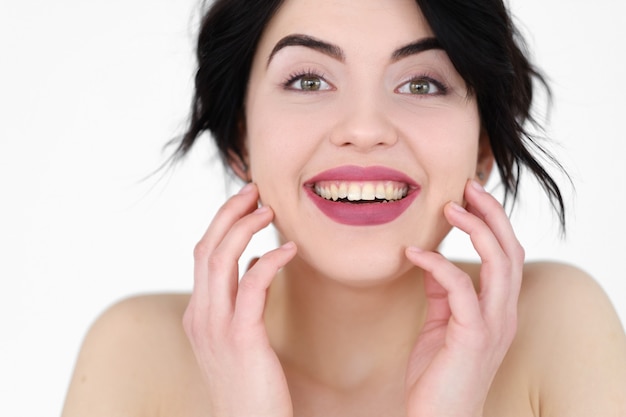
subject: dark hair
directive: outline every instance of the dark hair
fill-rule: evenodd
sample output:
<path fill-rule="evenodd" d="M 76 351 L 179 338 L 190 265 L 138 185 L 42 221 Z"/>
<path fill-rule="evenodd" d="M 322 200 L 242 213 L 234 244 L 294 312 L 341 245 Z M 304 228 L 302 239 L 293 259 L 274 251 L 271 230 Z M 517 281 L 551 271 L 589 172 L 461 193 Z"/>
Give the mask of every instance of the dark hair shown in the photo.
<path fill-rule="evenodd" d="M 243 160 L 243 144 L 241 138 L 241 126 L 244 116 L 244 100 L 254 54 L 258 43 L 264 29 L 284 0 L 216 0 L 202 20 L 197 44 L 196 55 L 198 67 L 195 77 L 195 93 L 192 104 L 191 118 L 188 129 L 182 137 L 174 155 L 175 160 L 182 157 L 189 151 L 199 135 L 206 131 L 211 132 L 224 162 L 232 159 L 231 153 Z"/>
<path fill-rule="evenodd" d="M 565 230 L 565 209 L 562 194 L 557 184 L 534 155 L 533 151 L 563 169 L 554 158 L 536 142 L 525 127 L 526 121 L 540 128 L 531 113 L 534 80 L 543 86 L 550 98 L 551 92 L 544 78 L 527 58 L 524 44 L 502 0 L 416 0 L 434 34 L 477 101 L 483 129 L 487 132 L 504 189 L 504 203 L 511 197 L 514 202 L 518 194 L 521 170 L 525 166 L 537 178 L 558 214 L 562 230 Z M 197 46 L 198 69 L 195 78 L 195 90 L 189 127 L 178 143 L 173 158 L 178 159 L 187 153 L 201 133 L 210 130 L 224 162 L 231 160 L 233 155 L 243 159 L 243 145 L 240 133 L 244 115 L 244 99 L 253 57 L 263 31 L 284 0 L 216 0 L 202 20 Z"/>

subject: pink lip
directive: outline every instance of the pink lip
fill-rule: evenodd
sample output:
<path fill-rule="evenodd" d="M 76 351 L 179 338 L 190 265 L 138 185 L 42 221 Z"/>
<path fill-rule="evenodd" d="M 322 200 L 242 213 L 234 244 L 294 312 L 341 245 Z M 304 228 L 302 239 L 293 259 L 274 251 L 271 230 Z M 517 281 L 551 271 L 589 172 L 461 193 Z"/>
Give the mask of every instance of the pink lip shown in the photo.
<path fill-rule="evenodd" d="M 343 166 L 325 171 L 306 181 L 304 185 L 305 191 L 320 211 L 335 222 L 347 225 L 359 226 L 384 224 L 393 221 L 405 211 L 419 194 L 420 189 L 419 185 L 404 173 L 384 167 L 376 166 L 371 167 Z M 407 196 L 400 200 L 384 203 L 372 203 L 354 204 L 327 200 L 317 195 L 313 189 L 314 183 L 322 181 L 338 181 L 393 181 L 406 183 L 410 187 Z"/>

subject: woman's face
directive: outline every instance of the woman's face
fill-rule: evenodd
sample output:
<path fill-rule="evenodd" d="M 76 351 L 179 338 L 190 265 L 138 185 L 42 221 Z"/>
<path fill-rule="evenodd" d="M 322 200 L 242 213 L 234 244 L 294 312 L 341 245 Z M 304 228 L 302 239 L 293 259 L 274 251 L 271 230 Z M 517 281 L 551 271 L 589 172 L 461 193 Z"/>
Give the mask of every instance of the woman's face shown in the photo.
<path fill-rule="evenodd" d="M 298 259 L 339 280 L 364 282 L 382 278 L 392 278 L 410 269 L 403 252 L 408 245 L 434 250 L 451 228 L 443 216 L 443 206 L 450 200 L 462 203 L 465 182 L 476 175 L 480 141 L 480 126 L 477 105 L 444 51 L 438 47 L 431 31 L 414 0 L 286 0 L 264 32 L 255 54 L 245 103 L 247 148 L 251 178 L 258 185 L 263 204 L 271 206 L 275 213 L 275 224 L 283 241 L 292 240 L 299 246 Z"/>

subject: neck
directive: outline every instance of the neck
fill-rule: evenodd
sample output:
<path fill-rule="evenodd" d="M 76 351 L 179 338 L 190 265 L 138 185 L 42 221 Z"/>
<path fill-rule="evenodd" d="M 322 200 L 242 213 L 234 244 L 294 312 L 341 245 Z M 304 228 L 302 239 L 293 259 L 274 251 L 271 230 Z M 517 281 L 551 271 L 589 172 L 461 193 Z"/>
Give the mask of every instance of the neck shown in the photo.
<path fill-rule="evenodd" d="M 404 372 L 408 356 L 421 327 L 425 313 L 425 299 L 420 271 L 414 269 L 394 279 L 365 287 L 343 283 L 321 275 L 301 264 L 292 261 L 277 277 L 270 290 L 266 315 L 269 335 L 283 363 L 293 371 L 324 384 L 347 388 L 366 383 L 368 379 L 379 378 L 385 373 Z"/>

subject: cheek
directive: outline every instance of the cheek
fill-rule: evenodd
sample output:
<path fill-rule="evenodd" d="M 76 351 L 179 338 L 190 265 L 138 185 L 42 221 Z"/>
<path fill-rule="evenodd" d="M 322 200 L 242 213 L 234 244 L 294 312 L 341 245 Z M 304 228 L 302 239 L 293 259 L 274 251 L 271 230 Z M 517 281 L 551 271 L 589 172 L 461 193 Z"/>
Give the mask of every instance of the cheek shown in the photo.
<path fill-rule="evenodd" d="M 252 177 L 254 181 L 277 181 L 284 182 L 288 177 L 292 178 L 297 174 L 296 169 L 310 153 L 307 144 L 302 135 L 302 130 L 288 124 L 273 121 L 269 119 L 249 131 L 247 146 Z"/>
<path fill-rule="evenodd" d="M 425 109 L 418 113 L 413 113 L 403 121 L 404 130 L 403 135 L 407 137 L 429 180 L 446 182 L 457 181 L 460 176 L 463 181 L 473 176 L 477 163 L 480 126 L 477 113 L 469 103 L 466 107 L 455 109 L 435 108 Z"/>
<path fill-rule="evenodd" d="M 468 179 L 472 178 L 475 174 L 477 161 L 478 143 L 478 133 L 473 134 L 473 128 L 464 131 L 450 132 L 460 140 L 456 141 L 444 143 L 437 149 L 438 153 L 430 159 L 429 172 L 429 180 L 437 185 L 443 192 L 456 194 L 459 198 L 457 201 L 462 197 L 464 187 Z"/>
<path fill-rule="evenodd" d="M 443 215 L 443 208 L 446 203 L 453 201 L 462 204 L 464 200 L 464 191 L 467 180 L 474 177 L 477 163 L 480 126 L 477 113 L 472 108 L 466 109 L 461 109 L 457 111 L 439 111 L 435 109 L 425 112 L 417 119 L 419 128 L 413 128 L 411 145 L 422 170 L 422 193 L 421 197 L 426 217 L 436 220 L 441 228 L 449 226 Z"/>
<path fill-rule="evenodd" d="M 305 149 L 305 145 L 299 135 L 298 129 L 294 129 L 290 124 L 268 118 L 251 124 L 247 141 L 251 177 L 252 181 L 256 183 L 259 189 L 261 203 L 271 206 L 279 217 L 282 209 L 297 199 L 298 188 L 298 181 L 301 175 L 300 169 L 310 152 Z"/>
<path fill-rule="evenodd" d="M 320 105 L 303 107 L 302 104 L 289 102 L 281 95 L 266 93 L 261 100 L 251 100 L 248 104 L 248 113 L 247 125 L 248 129 L 247 144 L 250 164 L 254 180 L 286 183 L 290 178 L 294 184 L 301 176 L 301 168 L 305 166 L 310 159 L 316 157 L 316 151 L 320 143 L 326 136 L 332 114 L 327 106 Z"/>

